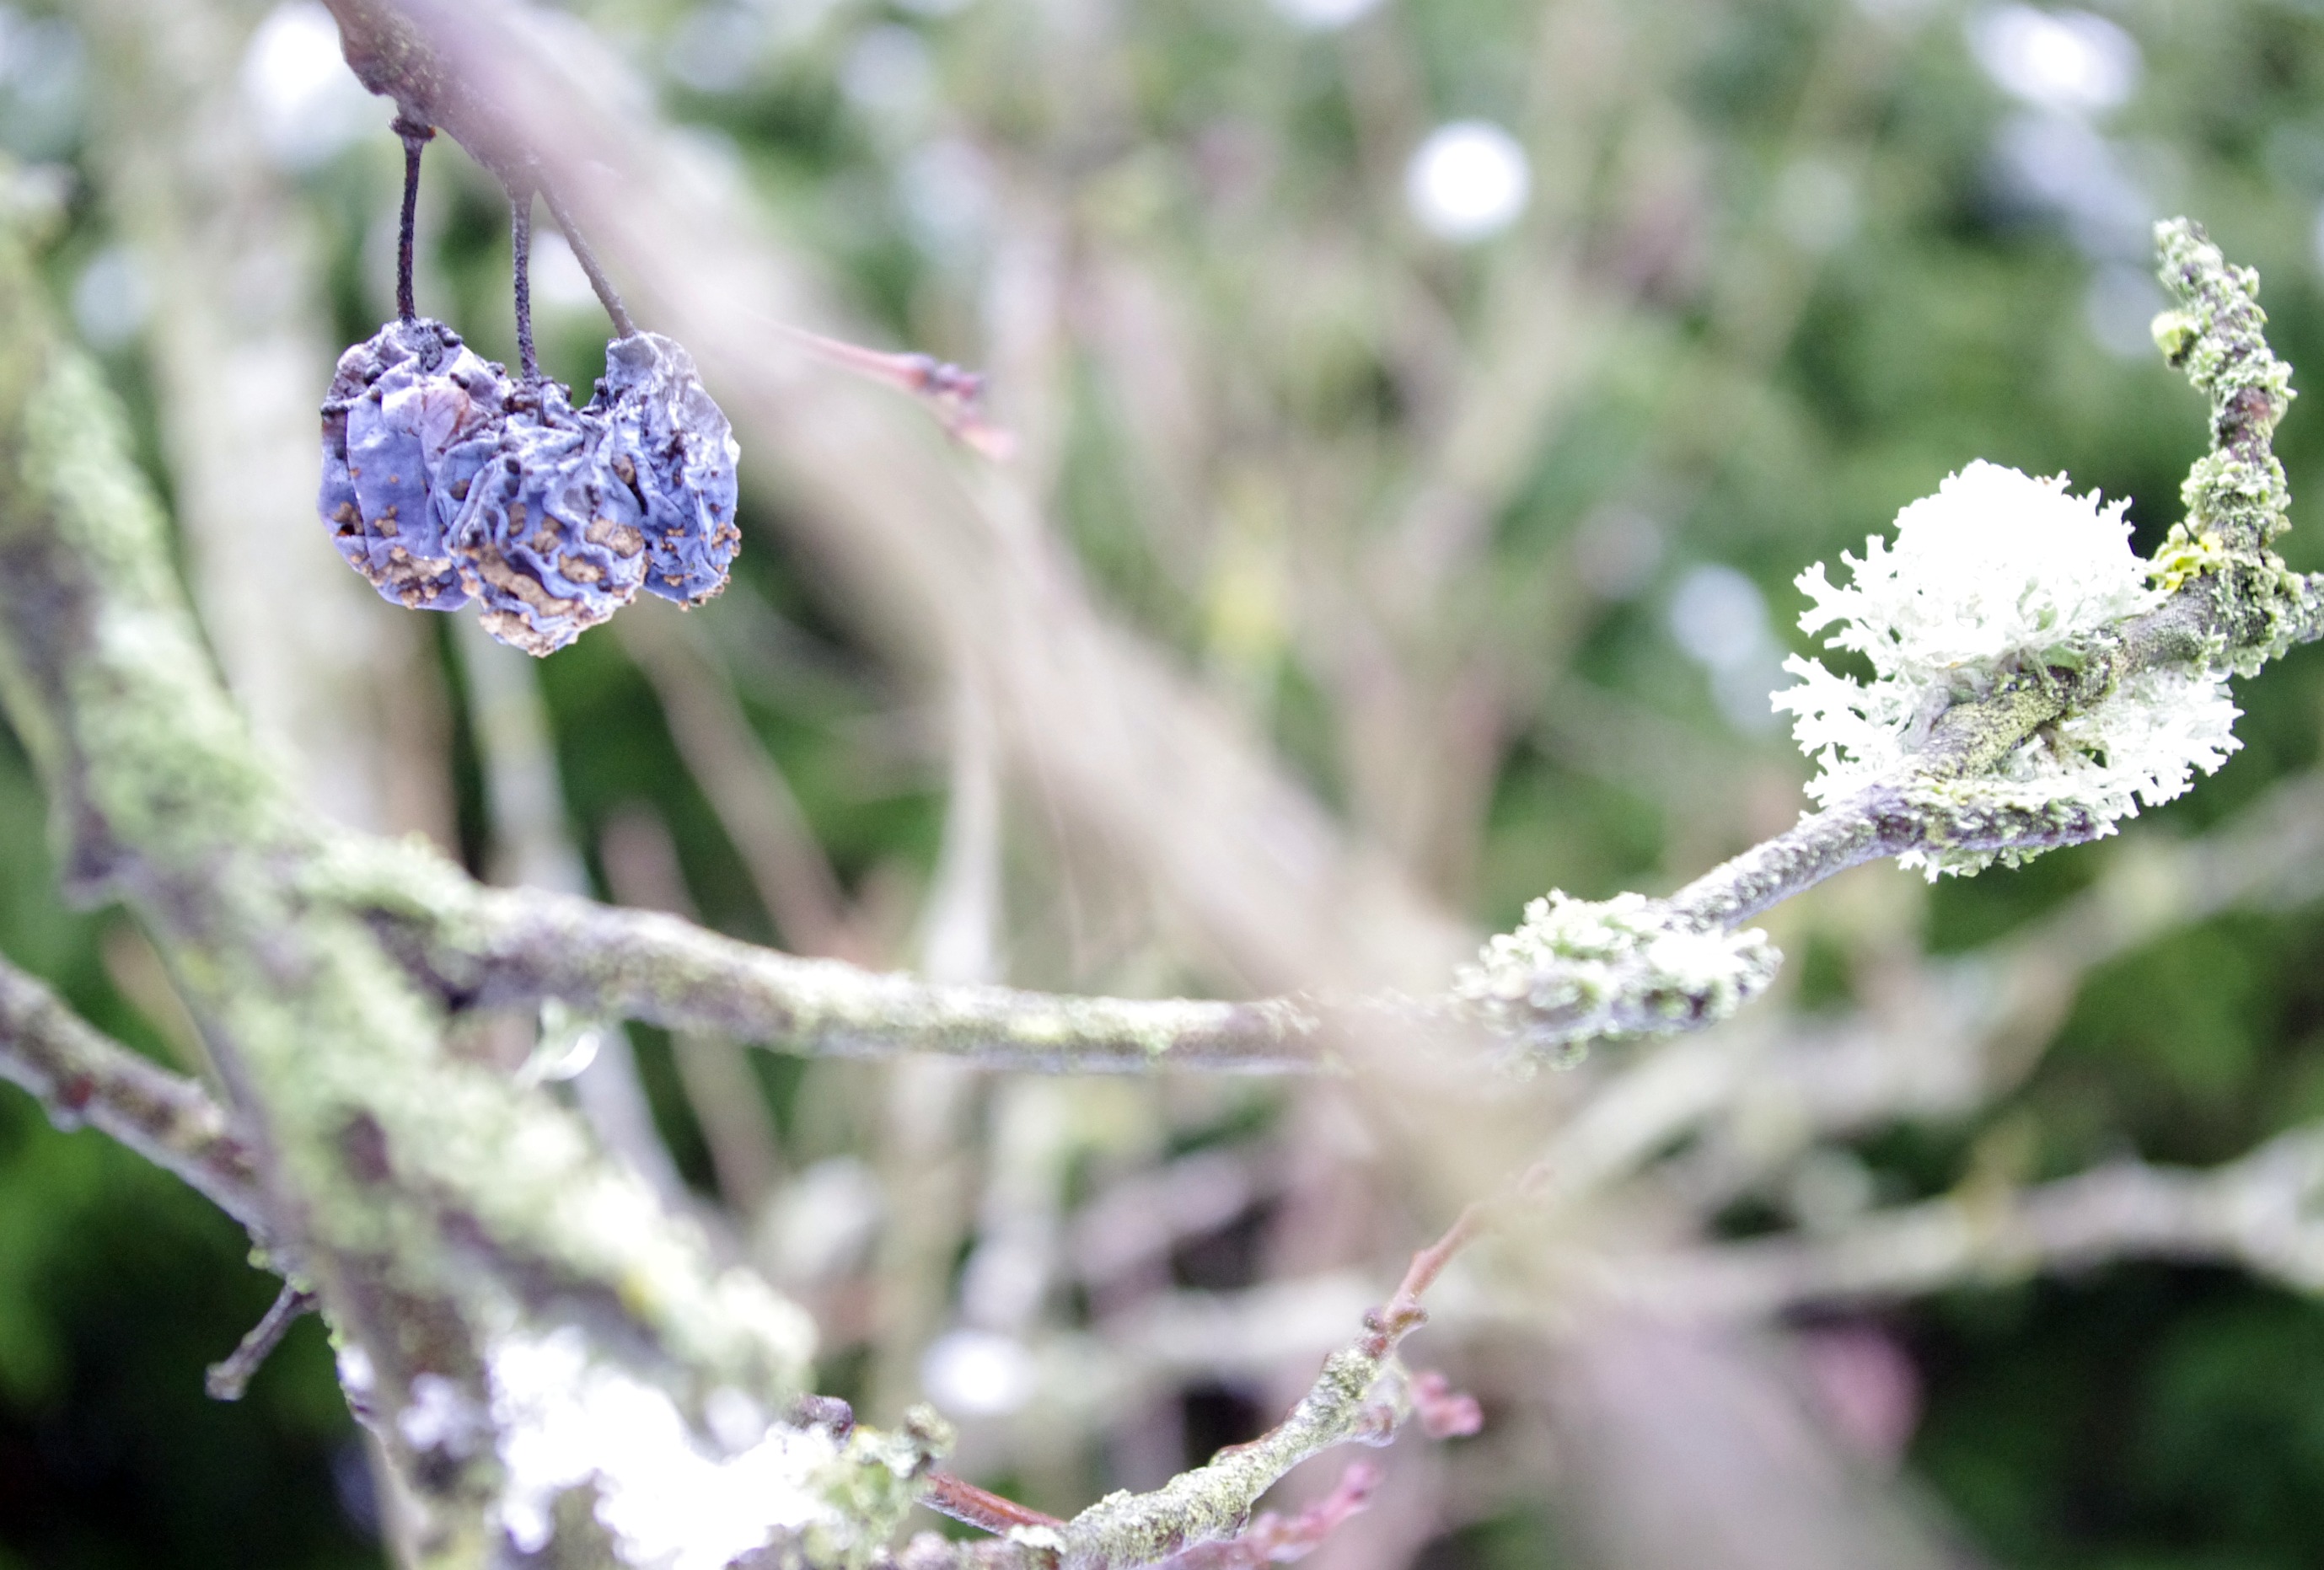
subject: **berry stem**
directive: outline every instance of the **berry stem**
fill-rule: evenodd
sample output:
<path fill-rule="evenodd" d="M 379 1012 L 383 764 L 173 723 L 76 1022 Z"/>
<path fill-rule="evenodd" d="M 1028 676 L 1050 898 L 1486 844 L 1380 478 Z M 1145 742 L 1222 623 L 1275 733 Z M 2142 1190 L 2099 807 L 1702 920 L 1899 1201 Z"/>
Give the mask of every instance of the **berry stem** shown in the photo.
<path fill-rule="evenodd" d="M 512 210 L 516 330 L 521 378 L 529 385 L 540 380 L 532 326 L 530 271 L 532 192 L 529 188 L 521 194 L 512 192 Z"/>
<path fill-rule="evenodd" d="M 398 257 L 397 307 L 399 320 L 409 324 L 417 316 L 414 289 L 416 212 L 423 147 L 435 134 L 433 127 L 400 115 L 392 126 L 404 142 L 405 169 L 401 213 Z"/>

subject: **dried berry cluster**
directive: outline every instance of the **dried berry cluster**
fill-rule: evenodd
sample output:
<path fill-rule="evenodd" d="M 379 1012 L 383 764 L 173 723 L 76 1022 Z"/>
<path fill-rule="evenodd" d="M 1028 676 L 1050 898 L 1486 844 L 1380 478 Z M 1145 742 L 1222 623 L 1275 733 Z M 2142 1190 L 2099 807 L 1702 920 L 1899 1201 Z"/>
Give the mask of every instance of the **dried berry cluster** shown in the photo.
<path fill-rule="evenodd" d="M 659 335 L 637 332 L 609 344 L 606 372 L 588 406 L 574 409 L 564 388 L 551 381 L 516 380 L 475 353 L 443 323 L 420 318 L 394 322 L 342 355 L 323 410 L 324 470 L 319 509 L 341 554 L 388 599 L 411 608 L 452 611 L 477 600 L 484 627 L 498 639 L 540 656 L 561 647 L 646 590 L 691 606 L 723 589 L 741 537 L 735 526 L 737 449 L 727 421 L 701 384 L 687 351 Z"/>

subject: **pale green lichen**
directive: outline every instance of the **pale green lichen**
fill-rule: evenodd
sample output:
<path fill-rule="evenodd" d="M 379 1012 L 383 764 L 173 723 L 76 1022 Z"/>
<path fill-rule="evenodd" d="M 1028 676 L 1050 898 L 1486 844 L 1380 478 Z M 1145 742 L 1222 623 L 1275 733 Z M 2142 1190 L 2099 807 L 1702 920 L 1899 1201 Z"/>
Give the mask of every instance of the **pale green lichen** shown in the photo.
<path fill-rule="evenodd" d="M 1186 1547 L 1231 1538 L 1241 1531 L 1260 1495 L 1296 1464 L 1337 1444 L 1378 1437 L 1384 1425 L 1366 1421 L 1374 1388 L 1393 1367 L 1394 1334 L 1373 1334 L 1332 1354 L 1316 1381 L 1284 1423 L 1250 1443 L 1221 1451 L 1206 1465 L 1177 1475 L 1148 1494 L 1117 1492 L 1104 1497 L 1065 1524 L 1064 1570 L 1121 1570 L 1157 1564 Z"/>
<path fill-rule="evenodd" d="M 1516 1045 L 1523 1062 L 1561 1065 L 1573 1062 L 1594 1039 L 1650 1035 L 1701 1026 L 1729 1016 L 1771 981 L 1782 959 L 1761 930 L 1711 931 L 1676 917 L 1667 903 L 1628 893 L 1603 902 L 1581 901 L 1555 891 L 1530 903 L 1518 928 L 1488 941 L 1476 963 L 1462 969 L 1454 979 L 1454 996 L 1463 1011 Z"/>
<path fill-rule="evenodd" d="M 2023 817 L 2053 804 L 2106 833 L 2121 818 L 2186 791 L 2196 769 L 2212 772 L 2234 748 L 2234 709 L 2219 675 L 2208 668 L 2146 666 L 2118 676 L 2119 629 L 2161 607 L 2165 593 L 2146 582 L 2153 568 L 2130 551 L 2124 503 L 2070 494 L 2061 476 L 2043 481 L 1978 461 L 1898 513 L 1895 543 L 1871 536 L 1862 557 L 1842 556 L 1850 581 L 1834 585 L 1820 562 L 1797 580 L 1814 602 L 1800 622 L 1810 632 L 1837 624 L 1826 645 L 1860 655 L 1873 668 L 1868 683 L 1795 656 L 1785 666 L 1801 681 L 1773 700 L 1794 713 L 1796 740 L 1821 767 L 1808 792 L 1829 808 L 1876 785 L 1929 775 L 1931 752 L 1941 743 L 1951 750 L 1948 793 L 1966 810 L 1981 795 L 1996 812 Z M 1986 834 L 1941 822 L 1898 859 L 1936 875 L 1974 873 L 1998 858 L 2013 864 L 2059 841 L 2045 836 L 1993 847 Z M 1950 710 L 2002 722 L 1963 756 L 1961 719 L 1941 739 L 1934 722 Z M 2027 708 L 2046 717 L 2031 727 L 2020 716 Z"/>
<path fill-rule="evenodd" d="M 329 842 L 302 874 L 304 887 L 318 899 L 388 917 L 417 939 L 422 960 L 456 989 L 491 978 L 503 996 L 552 995 L 592 1012 L 648 1020 L 669 1028 L 706 1030 L 794 1051 L 873 1055 L 899 1051 L 946 1053 L 1001 1065 L 1090 1071 L 1146 1071 L 1187 1062 L 1207 1068 L 1282 1068 L 1316 1060 L 1322 1024 L 1315 1009 L 1293 997 L 1248 1002 L 1050 996 L 994 986 L 936 986 L 916 977 L 760 950 L 654 913 L 609 910 L 586 901 L 540 893 L 483 889 L 430 849 L 345 834 Z"/>
<path fill-rule="evenodd" d="M 918 1499 L 921 1479 L 956 1443 L 955 1430 L 933 1408 L 917 1404 L 907 1410 L 901 1428 L 891 1432 L 860 1427 L 854 1429 L 838 1455 L 817 1474 L 814 1486 L 831 1513 L 802 1532 L 799 1543 L 811 1565 L 859 1570 L 877 1558 Z"/>
<path fill-rule="evenodd" d="M 2269 546 L 2289 525 L 2290 493 L 2283 469 L 2270 447 L 2273 429 L 2292 404 L 2291 368 L 2274 355 L 2266 340 L 2256 271 L 2231 265 L 2199 226 L 2183 218 L 2156 225 L 2162 280 L 2179 302 L 2153 323 L 2157 345 L 2210 402 L 2213 447 L 2192 465 L 2181 492 L 2186 517 L 2173 527 L 2155 559 L 2159 579 L 2171 588 L 2200 576 L 2219 576 L 2228 587 L 2218 610 L 2236 635 L 2231 661 L 2240 673 L 2274 656 L 2314 624 L 2314 592 L 2305 580 L 2287 573 Z"/>
<path fill-rule="evenodd" d="M 2148 574 L 2157 588 L 2166 593 L 2175 591 L 2190 579 L 2218 571 L 2232 559 L 2215 531 L 2190 535 L 2183 524 L 2176 526 L 2148 565 Z"/>
<path fill-rule="evenodd" d="M 11 675 L 5 693 L 15 728 L 41 739 L 39 761 L 80 877 L 108 880 L 132 900 L 157 938 L 264 1148 L 286 1234 L 272 1250 L 277 1263 L 318 1283 L 339 1330 L 372 1345 L 382 1367 L 375 1408 L 390 1427 L 420 1396 L 405 1363 L 435 1330 L 478 1345 L 477 1325 L 513 1295 L 626 1313 L 641 1339 L 693 1382 L 737 1385 L 772 1405 L 798 1389 L 814 1347 L 805 1314 L 747 1272 L 720 1270 L 696 1230 L 663 1214 L 641 1180 L 605 1160 L 572 1113 L 444 1050 L 445 1008 L 384 951 L 363 912 L 318 895 L 311 864 L 325 832 L 296 812 L 218 684 L 173 578 L 159 508 L 127 454 L 120 418 L 93 367 L 53 335 L 27 259 L 0 235 L 0 310 L 13 324 L 0 362 L 0 640 Z M 466 1464 L 428 1486 L 456 1524 L 480 1501 L 485 1474 Z M 401 847 L 380 852 L 414 886 L 457 877 Z"/>

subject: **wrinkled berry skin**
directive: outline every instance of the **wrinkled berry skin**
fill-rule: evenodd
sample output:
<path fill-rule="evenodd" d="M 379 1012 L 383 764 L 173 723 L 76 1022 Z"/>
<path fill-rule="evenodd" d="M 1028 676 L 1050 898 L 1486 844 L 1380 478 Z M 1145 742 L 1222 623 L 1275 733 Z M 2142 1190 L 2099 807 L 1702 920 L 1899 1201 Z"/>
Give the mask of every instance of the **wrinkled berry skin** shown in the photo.
<path fill-rule="evenodd" d="M 476 451 L 496 447 L 505 405 L 514 387 L 499 366 L 481 360 L 440 322 L 394 322 L 341 356 L 323 411 L 324 477 L 318 506 L 340 554 L 387 599 L 415 609 L 456 610 L 473 593 L 448 544 Z"/>
<path fill-rule="evenodd" d="M 736 525 L 738 448 L 725 417 L 701 384 L 691 355 L 674 341 L 655 333 L 636 333 L 608 344 L 606 372 L 588 409 L 610 419 L 617 440 L 612 461 L 616 473 L 633 490 L 643 510 L 643 528 L 650 555 L 644 588 L 686 605 L 697 605 L 723 591 L 742 537 Z"/>
<path fill-rule="evenodd" d="M 497 449 L 476 471 L 450 541 L 467 589 L 481 603 L 483 625 L 497 638 L 540 656 L 563 647 L 634 598 L 645 577 L 649 559 L 639 499 L 614 472 L 614 434 L 605 419 L 572 409 L 561 387 L 545 381 L 520 394 L 501 430 Z"/>
<path fill-rule="evenodd" d="M 544 381 L 521 384 L 475 354 L 444 324 L 422 319 L 392 323 L 342 356 L 322 413 L 324 464 L 319 510 L 341 554 L 388 599 L 410 608 L 451 611 L 478 601 L 484 627 L 500 640 L 540 656 L 563 647 L 647 589 L 684 604 L 698 604 L 723 590 L 736 548 L 736 443 L 683 348 L 659 335 L 634 334 L 608 346 L 606 376 L 588 407 L 576 411 L 562 386 Z"/>

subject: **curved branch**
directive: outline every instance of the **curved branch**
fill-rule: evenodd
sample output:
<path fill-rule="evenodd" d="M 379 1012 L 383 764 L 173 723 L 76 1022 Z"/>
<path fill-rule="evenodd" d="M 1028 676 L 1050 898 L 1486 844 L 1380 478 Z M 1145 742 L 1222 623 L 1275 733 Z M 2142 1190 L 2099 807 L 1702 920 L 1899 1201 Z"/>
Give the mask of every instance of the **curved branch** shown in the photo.
<path fill-rule="evenodd" d="M 2249 675 L 2292 646 L 2324 637 L 2324 574 L 2291 574 L 2267 546 L 2288 525 L 2289 488 L 2271 446 L 2273 428 L 2291 401 L 2290 371 L 2267 346 L 2254 271 L 2230 265 L 2197 225 L 2181 218 L 2156 225 L 2163 279 L 2181 305 L 2155 321 L 2158 344 L 2211 403 L 2211 450 L 2193 466 L 2183 491 L 2188 511 L 2155 558 L 2155 572 L 2173 592 L 2164 605 L 2076 653 L 2073 662 L 2033 673 L 1984 700 L 1956 704 L 1940 717 L 1909 777 L 1868 789 L 1695 880 L 1672 897 L 1674 916 L 1703 930 L 1729 929 L 1847 867 L 1913 849 L 2043 849 L 2081 842 L 2110 831 L 2087 813 L 1999 806 L 1944 786 L 1981 775 L 2041 726 L 2105 698 L 2126 677 L 2158 667 L 2200 666 Z"/>
<path fill-rule="evenodd" d="M 0 959 L 0 1076 L 29 1091 L 60 1129 L 84 1125 L 99 1130 L 188 1183 L 255 1235 L 264 1232 L 264 1207 L 251 1152 L 233 1129 L 226 1110 L 196 1081 L 161 1069 L 86 1024 L 39 981 Z"/>
<path fill-rule="evenodd" d="M 1416 1253 L 1388 1304 L 1366 1316 L 1364 1334 L 1329 1357 L 1317 1379 L 1284 1422 L 1254 1440 L 1222 1450 L 1204 1466 L 1179 1474 L 1159 1489 L 1145 1494 L 1114 1492 L 1066 1522 L 1056 1541 L 1066 1570 L 1122 1570 L 1161 1563 L 1190 1547 L 1232 1539 L 1241 1532 L 1260 1496 L 1295 1465 L 1325 1450 L 1348 1443 L 1387 1445 L 1420 1399 L 1395 1355 L 1402 1340 L 1428 1321 L 1419 1299 L 1483 1223 L 1484 1207 L 1471 1205 L 1434 1244 Z M 1473 1424 L 1444 1431 L 1472 1432 Z"/>

